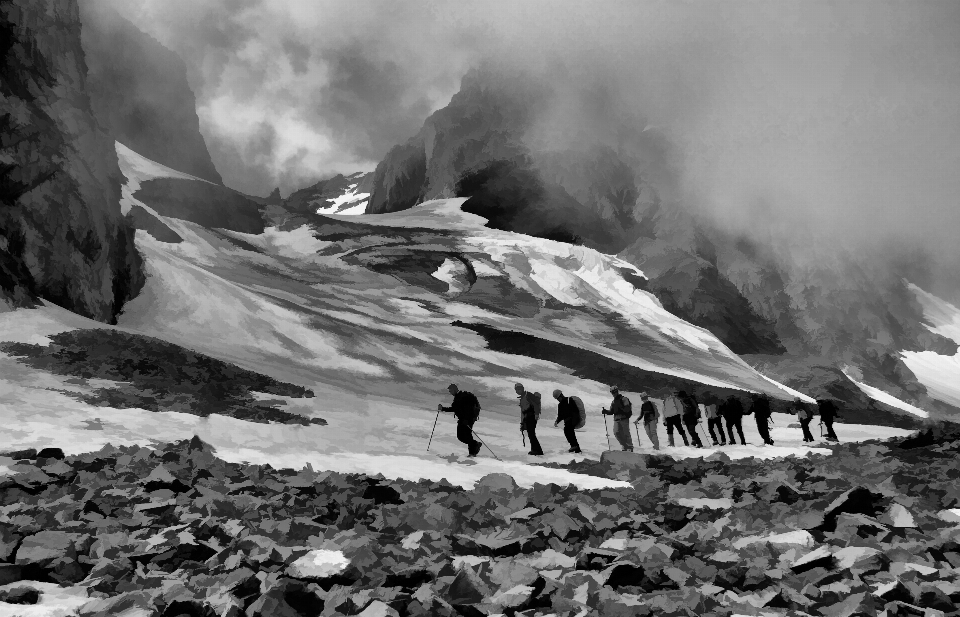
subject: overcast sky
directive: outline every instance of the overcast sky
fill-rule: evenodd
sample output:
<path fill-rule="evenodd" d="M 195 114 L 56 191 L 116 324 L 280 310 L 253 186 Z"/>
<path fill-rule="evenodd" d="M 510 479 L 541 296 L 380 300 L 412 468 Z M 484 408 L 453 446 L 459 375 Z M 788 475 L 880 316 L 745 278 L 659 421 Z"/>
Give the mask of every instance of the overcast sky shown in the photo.
<path fill-rule="evenodd" d="M 372 169 L 388 149 L 416 133 L 427 115 L 448 103 L 466 69 L 488 56 L 534 70 L 559 62 L 573 67 L 572 79 L 601 77 L 678 147 L 687 197 L 732 226 L 812 224 L 841 231 L 839 237 L 878 238 L 890 235 L 954 246 L 960 218 L 960 2 L 756 2 L 552 1 L 414 2 L 238 0 L 100 0 L 111 2 L 130 20 L 185 58 L 197 96 L 202 130 L 226 185 L 261 196 L 279 184 L 284 194 L 334 173 Z"/>

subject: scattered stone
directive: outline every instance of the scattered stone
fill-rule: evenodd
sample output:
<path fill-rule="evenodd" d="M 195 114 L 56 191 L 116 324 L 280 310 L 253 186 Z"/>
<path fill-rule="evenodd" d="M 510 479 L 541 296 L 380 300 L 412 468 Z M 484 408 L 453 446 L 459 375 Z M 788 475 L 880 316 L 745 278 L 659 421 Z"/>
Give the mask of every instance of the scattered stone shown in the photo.
<path fill-rule="evenodd" d="M 902 505 L 898 503 L 893 503 L 884 513 L 880 518 L 880 522 L 884 523 L 895 528 L 916 528 L 917 525 L 912 514 Z"/>
<path fill-rule="evenodd" d="M 34 605 L 38 603 L 41 595 L 41 592 L 31 587 L 13 587 L 15 588 L 4 590 L 0 590 L 0 601 L 9 604 Z"/>

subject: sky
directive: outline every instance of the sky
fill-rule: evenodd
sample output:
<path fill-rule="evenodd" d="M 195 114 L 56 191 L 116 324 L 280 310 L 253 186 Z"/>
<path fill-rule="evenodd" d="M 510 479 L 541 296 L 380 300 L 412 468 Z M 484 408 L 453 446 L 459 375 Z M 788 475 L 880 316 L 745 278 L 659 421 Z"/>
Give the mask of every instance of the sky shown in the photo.
<path fill-rule="evenodd" d="M 319 0 L 97 0 L 111 3 L 126 17 L 184 58 L 197 99 L 202 131 L 226 185 L 260 196 L 279 186 L 283 195 L 333 174 L 373 169 L 389 148 L 416 134 L 427 115 L 446 105 L 467 69 L 488 58 L 538 72 L 563 63 L 565 78 L 589 87 L 599 82 L 615 92 L 617 122 L 630 113 L 664 133 L 675 148 L 684 198 L 732 228 L 761 227 L 832 230 L 837 241 L 905 242 L 937 247 L 960 264 L 956 240 L 960 219 L 960 2 L 820 1 L 798 2 L 580 1 L 398 2 Z"/>

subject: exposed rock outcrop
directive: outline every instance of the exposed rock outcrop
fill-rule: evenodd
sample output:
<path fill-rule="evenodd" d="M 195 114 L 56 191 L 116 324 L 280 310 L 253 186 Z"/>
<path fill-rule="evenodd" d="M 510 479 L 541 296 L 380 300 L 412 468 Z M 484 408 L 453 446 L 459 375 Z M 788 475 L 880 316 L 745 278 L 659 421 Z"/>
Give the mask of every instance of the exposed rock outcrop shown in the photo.
<path fill-rule="evenodd" d="M 101 321 L 114 322 L 125 301 L 137 293 L 143 282 L 140 259 L 133 244 L 133 230 L 124 224 L 119 207 L 121 177 L 112 138 L 100 131 L 90 105 L 86 81 L 87 69 L 81 44 L 79 11 L 76 0 L 53 0 L 43 3 L 13 0 L 0 6 L 0 177 L 0 296 L 14 306 L 30 306 L 36 298 L 46 299 L 78 313 Z"/>

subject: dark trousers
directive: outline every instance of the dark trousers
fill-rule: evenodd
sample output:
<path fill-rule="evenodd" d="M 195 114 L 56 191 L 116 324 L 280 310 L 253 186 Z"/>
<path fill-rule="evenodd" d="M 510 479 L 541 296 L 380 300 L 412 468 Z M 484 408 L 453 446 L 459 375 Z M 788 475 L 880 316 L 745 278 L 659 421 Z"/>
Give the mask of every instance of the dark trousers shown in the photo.
<path fill-rule="evenodd" d="M 808 441 L 810 442 L 814 441 L 813 435 L 811 433 L 809 427 L 811 420 L 809 418 L 804 420 L 800 420 L 800 424 L 802 429 L 804 441 Z"/>
<path fill-rule="evenodd" d="M 770 438 L 769 427 L 769 418 L 762 416 L 755 416 L 758 431 L 765 444 L 772 445 L 774 441 Z"/>
<path fill-rule="evenodd" d="M 737 443 L 734 434 L 734 429 L 735 427 L 739 435 L 741 444 L 746 444 L 742 427 L 742 417 L 727 417 L 726 420 L 727 430 L 729 437 L 729 441 L 732 445 Z"/>
<path fill-rule="evenodd" d="M 826 437 L 829 439 L 836 440 L 838 439 L 833 429 L 833 419 L 825 419 L 821 421 L 826 428 Z"/>
<path fill-rule="evenodd" d="M 473 439 L 472 426 L 463 422 L 457 422 L 457 437 L 459 441 L 470 446 L 478 443 Z"/>
<path fill-rule="evenodd" d="M 564 435 L 572 449 L 579 452 L 580 448 L 576 435 L 575 430 L 577 422 L 565 422 L 563 430 Z"/>
<path fill-rule="evenodd" d="M 697 429 L 698 419 L 693 415 L 688 415 L 683 417 L 683 422 L 687 428 L 691 436 L 694 446 L 698 447 L 702 447 L 703 445 L 700 439 Z"/>
<path fill-rule="evenodd" d="M 531 449 L 529 454 L 538 455 L 542 455 L 543 453 L 541 446 L 536 435 L 537 420 L 533 419 L 527 421 L 525 427 L 528 439 L 529 439 Z"/>
<path fill-rule="evenodd" d="M 721 418 L 719 417 L 708 419 L 707 424 L 710 436 L 714 444 L 719 443 L 725 446 L 726 442 L 726 438 L 724 434 Z M 715 428 L 719 436 L 719 440 L 715 432 Z"/>
<path fill-rule="evenodd" d="M 678 431 L 685 445 L 690 445 L 684 431 L 680 415 L 665 418 L 667 428 L 669 445 L 674 447 L 674 430 Z"/>

